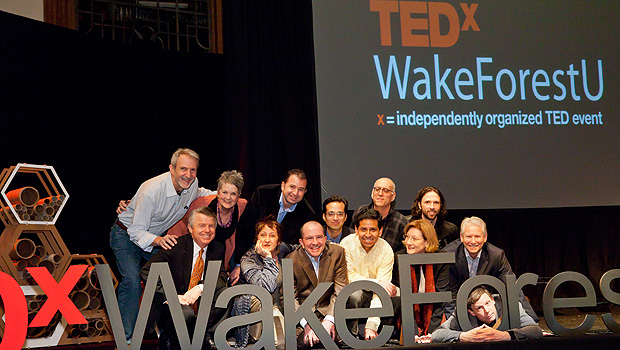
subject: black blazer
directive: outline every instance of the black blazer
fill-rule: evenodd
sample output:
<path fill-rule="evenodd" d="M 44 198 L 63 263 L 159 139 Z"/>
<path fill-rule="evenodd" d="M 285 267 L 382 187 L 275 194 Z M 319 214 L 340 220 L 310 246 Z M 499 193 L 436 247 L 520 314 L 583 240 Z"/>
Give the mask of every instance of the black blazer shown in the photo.
<path fill-rule="evenodd" d="M 152 263 L 159 262 L 167 262 L 169 266 L 178 296 L 187 293 L 191 277 L 193 261 L 193 240 L 190 233 L 182 236 L 177 239 L 177 244 L 170 250 L 161 250 L 152 257 L 144 266 L 141 271 L 141 278 L 146 281 Z M 216 296 L 221 289 L 226 287 L 226 283 L 227 275 L 223 264 L 225 249 L 223 244 L 214 240 L 209 245 L 207 249 L 205 265 L 203 273 L 203 279 L 207 269 L 208 262 L 218 260 L 222 261 L 217 283 L 216 288 Z"/>
<path fill-rule="evenodd" d="M 476 275 L 487 275 L 495 277 L 506 283 L 506 275 L 510 274 L 514 274 L 503 250 L 487 242 L 483 246 L 480 253 L 480 261 Z M 469 277 L 468 266 L 463 243 L 460 243 L 456 249 L 455 254 L 455 264 L 450 267 L 450 287 L 453 297 L 453 302 L 446 306 L 446 317 L 454 311 L 456 295 L 460 287 Z M 528 300 L 524 297 L 526 296 L 520 290 L 519 299 L 522 304 L 525 311 L 529 315 L 538 323 L 539 319 Z"/>
<path fill-rule="evenodd" d="M 280 184 L 260 185 L 253 194 L 240 219 L 236 233 L 235 248 L 235 260 L 238 264 L 241 257 L 253 245 L 255 234 L 255 225 L 258 220 L 269 215 L 274 215 L 276 218 L 280 208 L 279 199 L 281 192 L 281 188 Z M 300 228 L 307 222 L 313 219 L 315 213 L 307 200 L 304 197 L 297 205 L 294 211 L 286 214 L 281 224 L 283 230 L 282 241 L 291 244 L 298 244 L 300 236 Z"/>
<path fill-rule="evenodd" d="M 355 232 L 354 230 L 345 225 L 342 227 L 341 238 L 340 236 L 341 241 L 347 236 L 350 234 Z M 327 226 L 325 225 L 323 225 L 323 229 L 326 236 L 330 233 L 327 232 Z"/>
<path fill-rule="evenodd" d="M 505 283 L 507 274 L 513 274 L 512 270 L 503 250 L 487 242 L 483 246 L 480 253 L 480 260 L 477 272 L 477 275 L 488 275 L 496 277 Z M 451 290 L 456 292 L 460 287 L 469 277 L 468 266 L 463 243 L 460 243 L 455 252 L 455 264 L 450 267 L 450 282 Z"/>
<path fill-rule="evenodd" d="M 450 222 L 445 221 L 441 218 L 437 218 L 434 226 L 437 236 L 439 243 L 439 249 L 443 249 L 447 251 L 453 251 L 445 248 L 451 243 L 454 242 L 460 238 L 460 229 L 454 224 Z M 405 217 L 409 223 L 422 217 L 413 217 L 410 215 Z"/>

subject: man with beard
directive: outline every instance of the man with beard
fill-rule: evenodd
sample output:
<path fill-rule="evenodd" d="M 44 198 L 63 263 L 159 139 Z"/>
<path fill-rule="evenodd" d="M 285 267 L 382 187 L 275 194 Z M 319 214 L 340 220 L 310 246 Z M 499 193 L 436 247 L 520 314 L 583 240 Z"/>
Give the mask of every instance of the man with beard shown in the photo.
<path fill-rule="evenodd" d="M 459 228 L 454 224 L 443 219 L 447 216 L 446 202 L 444 197 L 439 189 L 431 186 L 427 186 L 419 190 L 412 205 L 410 222 L 419 219 L 424 219 L 430 222 L 434 226 L 439 242 L 439 248 L 444 249 L 450 243 L 459 238 Z"/>

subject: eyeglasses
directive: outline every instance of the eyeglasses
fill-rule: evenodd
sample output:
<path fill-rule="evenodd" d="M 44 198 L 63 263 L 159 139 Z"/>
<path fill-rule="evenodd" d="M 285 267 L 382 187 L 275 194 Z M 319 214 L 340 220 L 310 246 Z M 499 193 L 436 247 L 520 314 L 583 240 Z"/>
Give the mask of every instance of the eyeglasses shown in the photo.
<path fill-rule="evenodd" d="M 332 218 L 336 217 L 338 218 L 342 218 L 346 215 L 345 214 L 344 212 L 333 212 L 331 211 L 326 213 L 327 217 Z"/>
<path fill-rule="evenodd" d="M 420 239 L 413 236 L 405 235 L 403 238 L 403 242 L 407 242 L 408 240 L 412 240 L 414 242 L 423 241 L 426 239 Z"/>
<path fill-rule="evenodd" d="M 381 193 L 385 195 L 389 194 L 395 191 L 385 188 L 378 187 L 374 187 L 372 191 L 378 194 L 382 194 Z"/>
<path fill-rule="evenodd" d="M 304 237 L 303 239 L 304 241 L 309 242 L 317 241 L 321 241 L 327 238 L 326 237 L 325 235 L 314 235 L 316 236 Z"/>

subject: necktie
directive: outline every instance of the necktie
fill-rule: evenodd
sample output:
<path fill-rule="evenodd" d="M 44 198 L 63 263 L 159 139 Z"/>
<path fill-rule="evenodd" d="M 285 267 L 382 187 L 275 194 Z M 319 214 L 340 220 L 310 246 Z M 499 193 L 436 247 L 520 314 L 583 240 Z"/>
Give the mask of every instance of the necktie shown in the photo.
<path fill-rule="evenodd" d="M 204 264 L 203 255 L 204 249 L 200 249 L 198 258 L 197 258 L 193 268 L 189 286 L 188 290 L 189 290 L 196 286 L 202 278 L 204 268 Z M 190 305 L 194 311 L 195 315 L 197 313 L 198 305 L 197 301 Z"/>

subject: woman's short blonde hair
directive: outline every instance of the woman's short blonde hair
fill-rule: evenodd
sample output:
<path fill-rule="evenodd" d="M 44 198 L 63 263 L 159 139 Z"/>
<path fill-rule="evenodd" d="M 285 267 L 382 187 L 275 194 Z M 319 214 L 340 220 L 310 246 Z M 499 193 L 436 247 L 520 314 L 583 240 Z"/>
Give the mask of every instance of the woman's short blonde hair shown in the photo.
<path fill-rule="evenodd" d="M 431 253 L 436 252 L 439 248 L 439 244 L 436 232 L 432 224 L 427 221 L 423 219 L 419 219 L 411 222 L 406 225 L 403 232 L 403 243 L 405 237 L 410 229 L 415 228 L 421 231 L 424 238 L 428 244 L 424 252 Z"/>

